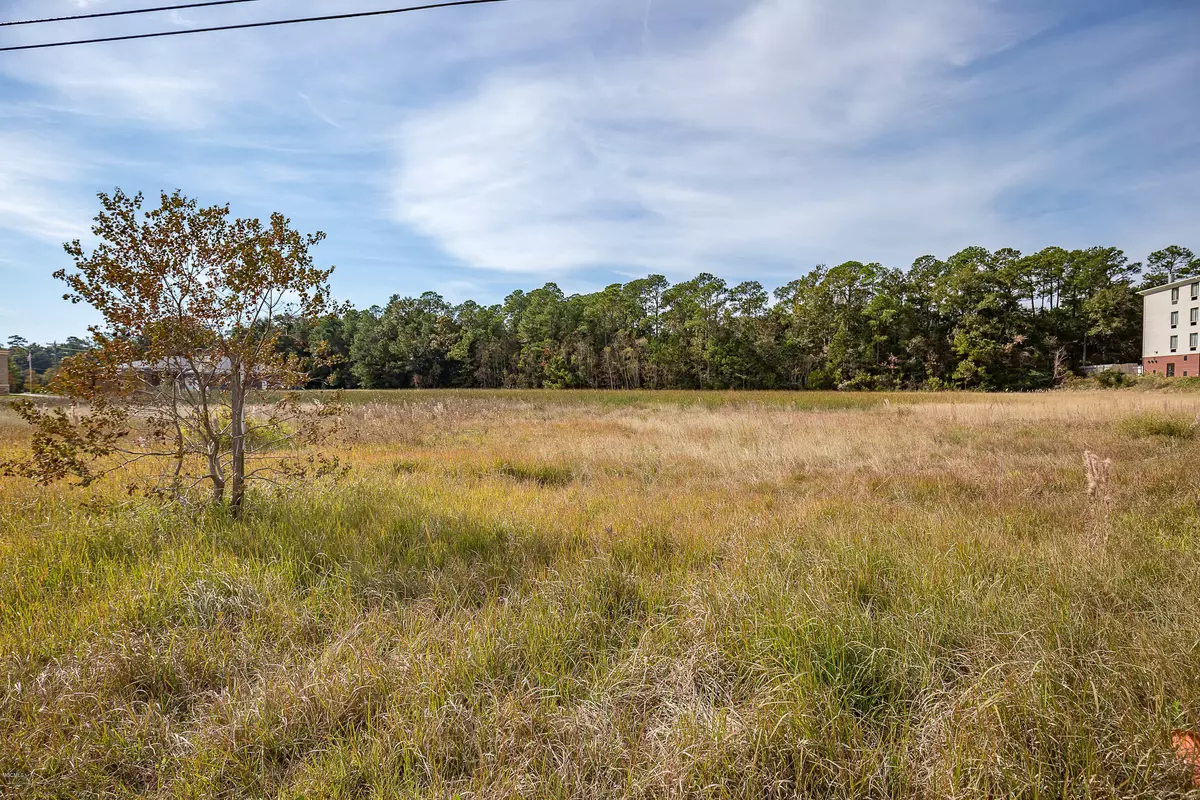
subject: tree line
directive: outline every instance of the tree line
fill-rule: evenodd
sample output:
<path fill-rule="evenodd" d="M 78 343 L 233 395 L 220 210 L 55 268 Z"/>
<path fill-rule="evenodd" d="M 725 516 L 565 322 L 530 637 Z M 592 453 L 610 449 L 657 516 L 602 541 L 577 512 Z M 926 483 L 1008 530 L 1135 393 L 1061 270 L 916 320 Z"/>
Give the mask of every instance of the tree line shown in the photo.
<path fill-rule="evenodd" d="M 67 337 L 64 341 L 45 344 L 32 343 L 18 335 L 8 336 L 5 347 L 9 350 L 9 376 L 10 388 L 14 393 L 46 388 L 64 359 L 90 349 L 93 344 L 87 340 L 73 336 Z M 32 378 L 29 372 L 32 367 Z"/>
<path fill-rule="evenodd" d="M 322 364 L 312 370 L 312 388 L 462 388 L 943 389 L 1030 390 L 1051 387 L 1085 365 L 1137 362 L 1141 354 L 1141 289 L 1200 274 L 1200 259 L 1185 247 L 1173 246 L 1152 253 L 1144 264 L 1130 261 L 1121 249 L 1105 247 L 1069 250 L 1053 246 L 1027 256 L 1013 249 L 967 248 L 948 258 L 921 257 L 907 271 L 854 261 L 817 268 L 769 293 L 757 280 L 731 284 L 707 272 L 673 285 L 657 274 L 587 294 L 566 295 L 554 282 L 530 291 L 515 290 L 500 304 L 486 305 L 470 300 L 454 306 L 432 291 L 417 297 L 393 296 L 387 304 L 287 323 L 278 345 L 284 352 Z"/>

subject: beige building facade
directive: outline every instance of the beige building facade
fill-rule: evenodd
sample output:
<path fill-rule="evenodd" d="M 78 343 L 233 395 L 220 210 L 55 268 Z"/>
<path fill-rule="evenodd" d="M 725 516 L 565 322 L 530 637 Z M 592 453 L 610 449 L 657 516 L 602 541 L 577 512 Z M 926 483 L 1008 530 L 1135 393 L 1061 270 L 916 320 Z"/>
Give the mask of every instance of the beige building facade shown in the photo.
<path fill-rule="evenodd" d="M 9 388 L 8 357 L 9 351 L 5 349 L 0 349 L 0 395 L 5 395 L 9 394 Z"/>
<path fill-rule="evenodd" d="M 1143 374 L 1170 377 L 1190 377 L 1200 375 L 1200 275 L 1180 280 L 1144 291 L 1143 352 L 1142 356 Z"/>

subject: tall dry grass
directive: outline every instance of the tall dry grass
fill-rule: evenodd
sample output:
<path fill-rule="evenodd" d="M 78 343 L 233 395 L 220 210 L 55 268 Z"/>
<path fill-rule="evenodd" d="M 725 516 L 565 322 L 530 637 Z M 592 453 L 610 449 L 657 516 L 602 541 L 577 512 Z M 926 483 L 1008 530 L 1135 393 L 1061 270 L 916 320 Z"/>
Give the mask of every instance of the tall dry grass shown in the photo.
<path fill-rule="evenodd" d="M 1200 723 L 1200 528 L 1193 438 L 1162 434 L 1157 419 L 1194 420 L 1200 401 L 1142 392 L 997 396 L 823 396 L 439 393 L 360 396 L 340 447 L 356 468 L 349 480 L 284 496 L 260 496 L 249 519 L 238 524 L 216 512 L 190 515 L 129 500 L 113 485 L 80 493 L 0 482 L 0 658 L 0 789 L 5 797 L 1165 797 L 1187 793 L 1192 773 L 1171 751 L 1171 735 Z M 1103 486 L 1089 494 L 1085 450 L 1112 464 Z M 0 450 L 18 448 L 22 434 L 0 411 Z"/>

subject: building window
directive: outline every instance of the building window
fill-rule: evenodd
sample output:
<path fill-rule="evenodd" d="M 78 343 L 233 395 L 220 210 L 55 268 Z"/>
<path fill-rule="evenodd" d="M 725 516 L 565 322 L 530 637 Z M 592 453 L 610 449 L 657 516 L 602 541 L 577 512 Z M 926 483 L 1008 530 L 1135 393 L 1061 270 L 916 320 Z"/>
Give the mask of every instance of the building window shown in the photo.
<path fill-rule="evenodd" d="M 1166 368 L 1166 377 L 1175 377 L 1175 363 L 1169 363 Z"/>
<path fill-rule="evenodd" d="M 1192 308 L 1190 311 L 1190 322 L 1193 326 L 1197 325 L 1200 320 L 1200 308 Z"/>
<path fill-rule="evenodd" d="M 1197 350 L 1200 345 L 1200 334 L 1192 333 L 1189 338 L 1189 346 L 1192 351 Z"/>
<path fill-rule="evenodd" d="M 1176 335 L 1172 335 L 1170 338 L 1170 352 L 1176 352 L 1178 348 L 1178 343 L 1179 337 Z"/>
<path fill-rule="evenodd" d="M 1179 300 L 1180 292 L 1178 287 L 1171 289 L 1171 304 L 1177 304 Z"/>
<path fill-rule="evenodd" d="M 1194 300 L 1200 299 L 1200 283 L 1191 283 L 1191 299 Z"/>
<path fill-rule="evenodd" d="M 1179 311 L 1174 311 L 1170 313 L 1170 324 L 1172 328 L 1177 328 L 1179 321 Z"/>

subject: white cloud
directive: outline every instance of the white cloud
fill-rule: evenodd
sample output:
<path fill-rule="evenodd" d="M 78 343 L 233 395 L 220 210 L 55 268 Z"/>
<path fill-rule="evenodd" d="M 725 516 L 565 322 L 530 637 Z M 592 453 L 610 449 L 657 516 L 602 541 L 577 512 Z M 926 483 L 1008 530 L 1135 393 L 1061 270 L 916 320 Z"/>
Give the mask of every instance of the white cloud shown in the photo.
<path fill-rule="evenodd" d="M 999 4 L 942 0 L 917 4 L 895 0 L 759 0 L 700 41 L 657 43 L 650 53 L 618 48 L 580 64 L 569 60 L 493 70 L 476 92 L 407 119 L 396 130 L 395 216 L 470 265 L 498 270 L 540 272 L 615 265 L 686 272 L 703 268 L 736 272 L 738 266 L 836 258 L 879 258 L 898 265 L 924 252 L 948 252 L 968 244 L 1023 244 L 1052 231 L 1012 210 L 1013 197 L 1046 181 L 1104 180 L 1085 159 L 1125 129 L 1123 123 L 1082 135 L 1073 130 L 1090 115 L 1121 108 L 1142 90 L 1170 91 L 1162 64 L 1151 64 L 1114 86 L 1098 83 L 1050 93 L 1054 102 L 1036 113 L 1014 106 L 1012 130 L 992 130 L 986 96 L 998 93 L 1011 104 L 1005 74 L 986 62 L 1051 23 L 1046 19 L 1002 13 Z M 1085 73 L 1124 57 L 1112 44 L 1131 29 L 1126 22 L 1069 41 L 1068 56 Z M 1034 44 L 1019 60 L 1026 81 L 1053 87 L 1059 58 Z M 655 17 L 682 13 L 687 3 L 658 0 Z M 596 3 L 592 25 L 613 6 Z"/>
<path fill-rule="evenodd" d="M 19 53 L 0 64 L 0 69 L 11 78 L 42 88 L 50 105 L 73 114 L 116 123 L 136 122 L 170 130 L 198 130 L 209 125 L 258 90 L 254 58 L 249 54 L 226 53 L 223 58 L 203 45 L 200 58 L 180 58 L 181 43 L 162 40 L 119 45 L 101 45 Z"/>
<path fill-rule="evenodd" d="M 68 149 L 58 140 L 17 133 L 0 131 L 0 205 L 0 230 L 6 230 L 49 241 L 58 242 L 77 237 L 89 216 L 78 203 L 69 199 L 63 188 L 72 185 L 87 168 L 67 154 Z"/>
<path fill-rule="evenodd" d="M 961 3 L 788 3 L 769 0 L 756 4 L 707 43 L 653 55 L 595 60 L 589 70 L 563 74 L 556 67 L 500 73 L 474 95 L 406 121 L 398 132 L 399 173 L 394 196 L 396 215 L 471 265 L 505 270 L 534 271 L 635 263 L 654 269 L 693 269 L 707 260 L 780 259 L 807 245 L 854 238 L 885 247 L 915 234 L 942 239 L 993 221 L 988 202 L 1027 175 L 1031 162 L 1018 152 L 977 180 L 985 155 L 959 146 L 869 158 L 857 150 L 882 144 L 894 133 L 926 129 L 949 90 L 946 73 L 1005 43 L 1003 21 Z"/>

